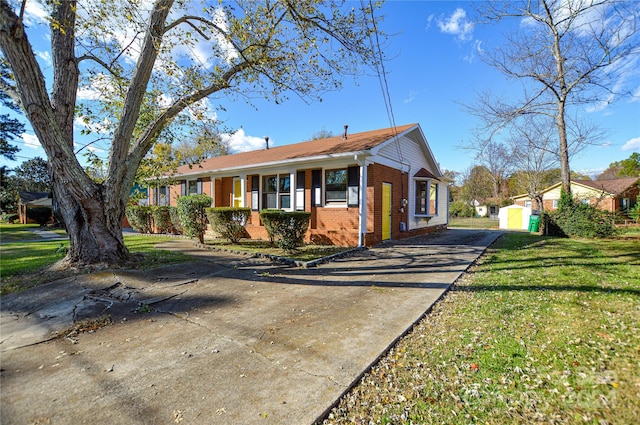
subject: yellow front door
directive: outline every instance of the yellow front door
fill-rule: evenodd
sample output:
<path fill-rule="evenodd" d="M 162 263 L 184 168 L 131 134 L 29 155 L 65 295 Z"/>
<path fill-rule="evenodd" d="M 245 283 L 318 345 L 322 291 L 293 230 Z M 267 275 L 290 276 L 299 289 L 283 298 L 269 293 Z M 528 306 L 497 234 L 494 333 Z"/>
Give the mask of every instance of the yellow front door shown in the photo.
<path fill-rule="evenodd" d="M 383 183 L 382 188 L 382 240 L 386 240 L 391 239 L 391 201 L 392 185 L 389 183 Z"/>
<path fill-rule="evenodd" d="M 239 179 L 234 179 L 233 182 L 233 207 L 242 207 L 242 199 L 241 180 Z"/>
<path fill-rule="evenodd" d="M 508 213 L 507 228 L 510 229 L 522 229 L 522 208 L 507 208 Z"/>

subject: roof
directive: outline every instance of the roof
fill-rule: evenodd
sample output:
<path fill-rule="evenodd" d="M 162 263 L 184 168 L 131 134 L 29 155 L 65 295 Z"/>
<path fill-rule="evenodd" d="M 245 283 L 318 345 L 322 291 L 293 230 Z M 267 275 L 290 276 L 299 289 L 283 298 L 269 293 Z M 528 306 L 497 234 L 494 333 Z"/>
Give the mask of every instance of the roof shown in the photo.
<path fill-rule="evenodd" d="M 326 138 L 270 148 L 221 156 L 204 160 L 198 165 L 185 165 L 178 167 L 176 174 L 184 174 L 199 173 L 205 171 L 215 171 L 270 164 L 295 160 L 301 160 L 315 158 L 329 158 L 334 155 L 341 154 L 358 153 L 372 149 L 418 125 L 416 123 L 401 126 L 351 134 L 348 134 L 346 140 L 341 136 Z"/>
<path fill-rule="evenodd" d="M 434 174 L 424 168 L 422 168 L 412 177 L 417 178 L 422 178 L 439 179 Z"/>
<path fill-rule="evenodd" d="M 640 179 L 639 177 L 630 177 L 626 178 L 605 180 L 572 180 L 571 183 L 583 186 L 584 187 L 606 192 L 610 195 L 616 196 L 624 192 L 631 187 L 637 184 Z M 542 190 L 541 193 L 545 193 L 559 187 L 562 183 L 558 182 Z M 530 199 L 529 194 L 523 194 L 511 197 L 513 199 Z"/>
<path fill-rule="evenodd" d="M 607 192 L 613 195 L 617 195 L 622 193 L 629 188 L 637 183 L 640 178 L 636 177 L 630 177 L 626 178 L 606 180 L 598 180 L 594 181 L 586 180 L 575 180 L 571 182 L 578 184 Z"/>
<path fill-rule="evenodd" d="M 51 192 L 28 192 L 19 192 L 19 202 L 22 204 L 27 204 L 43 199 L 50 198 Z"/>

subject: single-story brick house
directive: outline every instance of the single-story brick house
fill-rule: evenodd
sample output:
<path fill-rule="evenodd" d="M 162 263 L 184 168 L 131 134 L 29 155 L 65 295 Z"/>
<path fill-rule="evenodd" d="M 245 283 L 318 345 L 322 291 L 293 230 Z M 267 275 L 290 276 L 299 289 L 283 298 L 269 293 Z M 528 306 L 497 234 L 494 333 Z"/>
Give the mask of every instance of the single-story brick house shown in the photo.
<path fill-rule="evenodd" d="M 617 179 L 589 181 L 591 180 L 572 180 L 571 185 L 572 195 L 583 202 L 611 212 L 616 211 L 627 212 L 637 203 L 640 190 L 638 185 L 640 178 L 636 177 L 629 177 Z M 561 183 L 559 182 L 549 187 L 542 191 L 542 195 L 544 210 L 549 211 L 557 209 L 561 191 Z M 520 195 L 512 198 L 515 204 L 527 207 L 532 207 L 532 199 L 527 195 Z"/>
<path fill-rule="evenodd" d="M 200 165 L 180 167 L 172 177 L 177 184 L 149 188 L 149 201 L 150 205 L 176 205 L 177 197 L 189 194 L 202 193 L 212 197 L 214 207 L 249 207 L 252 211 L 251 220 L 247 227 L 248 234 L 255 239 L 267 239 L 267 234 L 259 218 L 260 210 L 275 208 L 292 211 L 307 211 L 312 214 L 306 239 L 311 242 L 349 246 L 374 245 L 389 239 L 399 239 L 446 229 L 448 222 L 449 188 L 447 179 L 443 176 L 418 123 L 397 127 L 352 134 L 345 133 L 341 136 L 222 156 L 204 160 Z"/>

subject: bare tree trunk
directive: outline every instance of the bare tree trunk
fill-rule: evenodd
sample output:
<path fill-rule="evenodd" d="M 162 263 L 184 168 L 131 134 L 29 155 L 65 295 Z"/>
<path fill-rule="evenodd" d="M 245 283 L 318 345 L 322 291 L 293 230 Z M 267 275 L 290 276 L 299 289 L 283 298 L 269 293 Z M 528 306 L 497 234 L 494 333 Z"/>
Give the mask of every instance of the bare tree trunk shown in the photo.
<path fill-rule="evenodd" d="M 568 144 L 566 127 L 565 116 L 565 106 L 563 101 L 558 101 L 558 107 L 557 124 L 559 140 L 559 145 L 561 176 L 562 186 L 566 193 L 571 193 L 570 168 L 568 149 Z"/>

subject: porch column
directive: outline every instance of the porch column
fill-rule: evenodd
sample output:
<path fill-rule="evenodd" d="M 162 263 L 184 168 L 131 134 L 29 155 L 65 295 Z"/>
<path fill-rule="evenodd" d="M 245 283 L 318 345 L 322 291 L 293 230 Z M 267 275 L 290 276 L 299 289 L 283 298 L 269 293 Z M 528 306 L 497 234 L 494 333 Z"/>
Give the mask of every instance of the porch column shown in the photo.
<path fill-rule="evenodd" d="M 359 197 L 359 241 L 358 246 L 364 246 L 364 236 L 367 230 L 367 163 L 366 158 L 358 162 L 360 166 Z M 356 155 L 356 160 L 358 160 Z"/>

